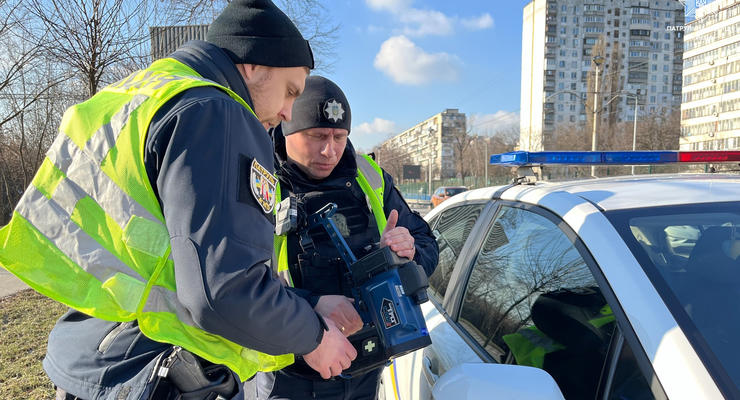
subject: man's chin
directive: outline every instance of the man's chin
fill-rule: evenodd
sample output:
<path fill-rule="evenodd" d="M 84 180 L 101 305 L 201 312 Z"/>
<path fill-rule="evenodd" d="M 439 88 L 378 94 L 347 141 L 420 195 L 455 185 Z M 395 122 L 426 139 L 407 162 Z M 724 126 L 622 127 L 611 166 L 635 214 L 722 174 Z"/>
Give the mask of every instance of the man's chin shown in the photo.
<path fill-rule="evenodd" d="M 321 170 L 317 171 L 313 170 L 315 171 L 311 171 L 309 175 L 311 179 L 318 180 L 324 179 L 326 178 L 330 175 L 332 171 L 331 170 L 327 171 L 326 171 Z"/>
<path fill-rule="evenodd" d="M 279 119 L 278 121 L 260 121 L 266 131 L 268 131 L 272 128 L 273 128 L 277 127 L 280 123 Z"/>

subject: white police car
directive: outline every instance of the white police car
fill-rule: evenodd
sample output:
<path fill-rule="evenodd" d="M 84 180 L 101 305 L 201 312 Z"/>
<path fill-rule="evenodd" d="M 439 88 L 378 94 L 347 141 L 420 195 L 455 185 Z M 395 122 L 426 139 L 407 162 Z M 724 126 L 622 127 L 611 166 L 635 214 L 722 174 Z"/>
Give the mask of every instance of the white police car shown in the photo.
<path fill-rule="evenodd" d="M 426 216 L 440 247 L 440 262 L 430 281 L 430 299 L 423 307 L 433 345 L 398 359 L 384 371 L 381 397 L 400 400 L 427 399 L 740 399 L 740 176 L 719 174 L 675 174 L 592 179 L 573 182 L 521 184 L 467 191 L 448 200 Z M 740 162 L 740 152 L 660 152 L 536 153 L 517 152 L 491 157 L 500 164 L 528 166 L 555 163 L 632 163 L 681 161 Z"/>

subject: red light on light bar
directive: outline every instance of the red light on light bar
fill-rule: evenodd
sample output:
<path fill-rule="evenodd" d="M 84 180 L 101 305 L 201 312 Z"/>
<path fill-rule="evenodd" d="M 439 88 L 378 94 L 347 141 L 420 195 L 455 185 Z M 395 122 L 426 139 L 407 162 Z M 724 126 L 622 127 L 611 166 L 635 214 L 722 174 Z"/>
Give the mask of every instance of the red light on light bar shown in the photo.
<path fill-rule="evenodd" d="M 679 152 L 678 162 L 696 163 L 719 162 L 740 162 L 740 151 L 691 151 L 685 152 Z"/>

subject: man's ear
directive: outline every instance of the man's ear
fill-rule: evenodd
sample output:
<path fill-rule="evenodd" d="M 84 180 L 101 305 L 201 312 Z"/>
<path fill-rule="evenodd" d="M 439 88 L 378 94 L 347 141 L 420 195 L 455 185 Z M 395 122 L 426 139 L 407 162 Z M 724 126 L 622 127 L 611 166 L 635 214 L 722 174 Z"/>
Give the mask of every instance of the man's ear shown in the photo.
<path fill-rule="evenodd" d="M 255 74 L 255 70 L 257 66 L 254 64 L 237 64 L 237 68 L 240 72 L 245 80 L 246 81 L 252 80 L 254 78 Z"/>

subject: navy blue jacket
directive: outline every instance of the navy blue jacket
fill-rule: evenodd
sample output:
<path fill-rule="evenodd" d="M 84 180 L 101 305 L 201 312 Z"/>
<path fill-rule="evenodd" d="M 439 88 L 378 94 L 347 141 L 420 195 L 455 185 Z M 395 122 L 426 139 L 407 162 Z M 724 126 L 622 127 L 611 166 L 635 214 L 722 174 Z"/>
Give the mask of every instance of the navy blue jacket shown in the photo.
<path fill-rule="evenodd" d="M 287 191 L 299 194 L 312 192 L 337 194 L 337 190 L 355 192 L 355 198 L 363 199 L 363 204 L 365 197 L 358 185 L 354 185 L 357 174 L 356 153 L 352 144 L 349 140 L 337 165 L 328 177 L 319 180 L 311 179 L 295 164 L 287 159 L 285 147 L 285 139 L 279 127 L 271 131 L 275 144 L 275 154 L 277 170 L 283 196 L 287 196 Z M 383 170 L 384 188 L 384 211 L 386 218 L 393 209 L 399 213 L 397 226 L 407 228 L 414 238 L 415 250 L 414 261 L 425 269 L 427 276 L 431 276 L 438 263 L 438 245 L 426 221 L 418 214 L 411 210 L 393 183 L 393 178 Z M 283 371 L 289 374 L 308 379 L 320 379 L 319 375 L 299 359 L 295 364 L 288 367 Z M 318 301 L 319 295 L 306 288 L 300 282 L 303 277 L 298 280 L 293 275 L 297 288 L 291 289 L 304 297 L 314 306 Z M 295 243 L 298 238 L 289 236 L 288 253 L 289 263 L 294 264 L 298 249 L 290 244 L 292 238 Z M 378 234 L 376 225 L 372 227 L 374 234 Z M 291 273 L 298 272 L 291 267 Z M 331 276 L 326 281 L 331 282 Z M 360 246 L 367 244 L 360 242 Z"/>
<path fill-rule="evenodd" d="M 317 348 L 323 334 L 320 321 L 308 302 L 286 289 L 272 277 L 268 264 L 272 256 L 273 216 L 264 212 L 252 196 L 249 184 L 249 163 L 253 159 L 272 171 L 274 159 L 272 143 L 268 134 L 256 118 L 224 92 L 214 87 L 201 87 L 187 90 L 172 99 L 159 110 L 150 124 L 145 151 L 145 164 L 150 181 L 160 202 L 171 239 L 178 297 L 199 327 L 244 346 L 270 354 L 296 353 L 305 354 Z M 68 392 L 85 399 L 113 397 L 123 399 L 136 397 L 157 356 L 168 350 L 171 345 L 155 342 L 142 335 L 135 322 L 120 324 L 96 319 L 71 309 L 60 319 L 50 335 L 44 367 L 53 382 Z M 220 48 L 206 42 L 190 42 L 170 56 L 191 67 L 204 77 L 231 88 L 249 104 L 253 104 L 244 81 L 234 64 Z"/>
<path fill-rule="evenodd" d="M 312 180 L 295 165 L 287 160 L 285 145 L 285 139 L 279 127 L 271 131 L 275 145 L 275 150 L 277 173 L 282 185 L 288 190 L 299 193 L 326 190 L 333 187 L 343 187 L 343 179 L 353 181 L 357 174 L 356 153 L 351 141 L 348 141 L 342 157 L 333 171 L 327 178 L 320 180 Z M 418 213 L 411 210 L 396 187 L 390 174 L 383 170 L 384 188 L 384 210 L 386 218 L 394 208 L 399 214 L 397 226 L 406 227 L 414 238 L 415 248 L 414 261 L 425 269 L 427 276 L 431 276 L 437 266 L 439 252 L 438 245 L 427 223 Z M 312 304 L 317 300 L 312 298 Z M 305 292 L 300 293 L 305 296 Z"/>

